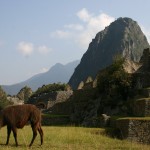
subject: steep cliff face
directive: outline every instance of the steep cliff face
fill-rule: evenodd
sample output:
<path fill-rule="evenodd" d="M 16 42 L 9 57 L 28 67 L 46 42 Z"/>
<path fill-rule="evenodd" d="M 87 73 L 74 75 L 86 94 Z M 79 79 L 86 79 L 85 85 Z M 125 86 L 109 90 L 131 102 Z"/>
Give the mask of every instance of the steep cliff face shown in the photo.
<path fill-rule="evenodd" d="M 100 70 L 111 64 L 114 56 L 118 54 L 120 54 L 126 58 L 133 61 L 137 62 L 139 61 L 144 49 L 150 46 L 149 45 L 145 36 L 136 22 L 129 18 L 119 18 L 108 26 L 103 31 L 99 32 L 89 45 L 89 47 L 85 54 L 83 56 L 80 63 L 76 68 L 75 71 L 69 81 L 69 83 L 72 87 L 72 88 L 76 89 L 80 82 L 85 80 L 88 76 L 92 76 L 94 78 L 99 70 Z"/>

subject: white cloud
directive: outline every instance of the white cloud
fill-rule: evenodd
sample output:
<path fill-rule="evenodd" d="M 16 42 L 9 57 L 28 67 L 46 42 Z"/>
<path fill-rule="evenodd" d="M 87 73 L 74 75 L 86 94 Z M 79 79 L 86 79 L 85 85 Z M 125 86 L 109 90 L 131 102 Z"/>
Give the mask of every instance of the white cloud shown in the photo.
<path fill-rule="evenodd" d="M 50 69 L 43 67 L 40 71 L 39 73 L 44 73 L 48 71 Z"/>
<path fill-rule="evenodd" d="M 52 49 L 47 47 L 44 45 L 43 46 L 39 46 L 38 49 L 39 53 L 42 54 L 46 54 L 50 52 L 51 50 L 52 52 Z"/>
<path fill-rule="evenodd" d="M 77 15 L 82 21 L 87 22 L 91 19 L 92 15 L 90 14 L 89 13 L 86 8 L 84 8 L 78 12 L 77 11 Z"/>
<path fill-rule="evenodd" d="M 70 32 L 61 30 L 58 30 L 54 32 L 51 34 L 51 37 L 58 38 L 65 39 L 70 37 Z"/>
<path fill-rule="evenodd" d="M 70 25 L 65 25 L 64 27 L 69 29 L 78 30 L 80 31 L 84 29 L 84 27 L 82 25 L 78 24 L 68 24 Z"/>
<path fill-rule="evenodd" d="M 149 43 L 150 43 L 150 28 L 146 28 L 143 26 L 141 26 L 141 28 L 143 32 L 146 36 Z"/>
<path fill-rule="evenodd" d="M 22 42 L 19 43 L 17 47 L 18 51 L 25 56 L 29 56 L 33 53 L 34 49 L 34 45 L 31 43 L 22 41 Z"/>
<path fill-rule="evenodd" d="M 99 13 L 101 14 L 96 15 L 89 13 L 87 9 L 85 8 L 83 8 L 83 9 L 76 13 L 77 17 L 80 19 L 80 23 L 64 25 L 64 30 L 58 30 L 53 33 L 53 37 L 58 38 L 66 39 L 66 38 L 71 40 L 75 42 L 79 46 L 83 49 L 87 49 L 89 44 L 98 32 L 102 30 L 112 22 L 116 19 L 115 18 L 104 13 Z"/>
<path fill-rule="evenodd" d="M 45 55 L 49 53 L 51 50 L 52 52 L 52 48 L 48 48 L 48 47 L 44 45 L 40 46 L 34 46 L 34 44 L 32 43 L 22 41 L 22 42 L 19 43 L 17 47 L 17 49 L 23 56 L 27 57 L 31 55 L 32 53 L 33 55 L 33 51 L 37 53 L 37 52 L 43 55 Z"/>
<path fill-rule="evenodd" d="M 93 38 L 94 38 L 97 33 L 102 30 L 112 22 L 115 20 L 114 18 L 104 13 L 99 14 L 98 16 L 94 16 L 90 17 L 89 21 L 88 19 L 86 26 L 85 24 L 85 28 L 84 31 L 79 34 L 77 40 L 77 41 L 82 48 L 87 48 L 92 39 Z"/>

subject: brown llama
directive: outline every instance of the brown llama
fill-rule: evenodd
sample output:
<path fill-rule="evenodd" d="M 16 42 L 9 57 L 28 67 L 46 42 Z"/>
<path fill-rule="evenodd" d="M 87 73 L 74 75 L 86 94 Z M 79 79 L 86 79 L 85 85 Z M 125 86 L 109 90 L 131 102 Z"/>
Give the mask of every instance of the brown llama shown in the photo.
<path fill-rule="evenodd" d="M 8 145 L 9 141 L 9 137 L 12 129 L 15 141 L 17 147 L 18 146 L 17 135 L 17 128 L 23 128 L 26 124 L 29 121 L 31 124 L 32 129 L 33 133 L 33 137 L 29 146 L 31 146 L 33 143 L 37 135 L 37 129 L 40 135 L 41 141 L 41 146 L 43 143 L 43 131 L 41 127 L 41 114 L 39 109 L 34 105 L 29 104 L 26 104 L 22 105 L 17 105 L 9 106 L 4 109 L 0 112 L 0 128 L 6 125 L 7 127 L 7 138 L 6 145 Z"/>

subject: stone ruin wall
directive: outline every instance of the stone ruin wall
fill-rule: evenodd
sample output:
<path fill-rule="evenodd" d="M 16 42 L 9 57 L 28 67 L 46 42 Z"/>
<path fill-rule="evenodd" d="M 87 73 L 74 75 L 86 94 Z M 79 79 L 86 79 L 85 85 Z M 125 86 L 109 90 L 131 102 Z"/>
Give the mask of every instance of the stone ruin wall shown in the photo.
<path fill-rule="evenodd" d="M 73 91 L 71 90 L 69 91 L 57 91 L 56 98 L 54 99 L 48 100 L 47 109 L 48 109 L 54 106 L 55 104 L 60 103 L 67 101 L 70 97 L 71 95 L 72 97 Z"/>
<path fill-rule="evenodd" d="M 116 128 L 120 130 L 121 133 L 120 134 L 123 139 L 127 139 L 128 140 L 142 143 L 146 144 L 150 144 L 150 99 L 149 95 L 150 91 L 149 89 L 141 89 L 143 90 L 139 93 L 146 98 L 137 99 L 134 104 L 133 107 L 133 112 L 136 117 L 132 117 L 128 118 L 118 119 L 116 122 Z"/>
<path fill-rule="evenodd" d="M 150 87 L 150 72 L 141 73 L 143 72 L 141 72 L 137 72 L 133 74 L 134 83 L 135 85 L 134 86 L 138 89 L 140 89 Z"/>
<path fill-rule="evenodd" d="M 131 118 L 129 119 L 121 119 L 117 120 L 116 125 L 117 128 L 120 129 L 121 134 L 121 138 L 124 139 L 128 139 L 126 140 L 137 142 L 146 144 L 150 144 L 150 120 L 146 120 L 139 118 L 141 119 L 137 118 Z"/>
<path fill-rule="evenodd" d="M 44 109 L 48 109 L 54 106 L 55 104 L 67 101 L 73 93 L 73 91 L 71 90 L 67 90 L 69 91 L 55 91 L 57 92 L 44 93 L 40 95 L 39 96 L 34 98 L 33 104 L 37 105 L 38 107 Z"/>
<path fill-rule="evenodd" d="M 135 87 L 139 89 L 144 88 L 150 87 L 150 49 L 148 48 L 146 49 L 144 49 L 143 54 L 140 60 L 141 67 L 133 74 L 133 78 L 135 83 Z"/>
<path fill-rule="evenodd" d="M 148 99 L 139 99 L 141 100 L 137 100 L 135 103 L 134 107 L 133 108 L 134 116 L 147 117 L 149 117 L 150 115 L 150 100 Z"/>
<path fill-rule="evenodd" d="M 94 88 L 97 87 L 97 76 L 94 81 L 92 78 L 92 77 L 89 76 L 86 80 L 86 81 L 83 82 L 83 81 L 80 82 L 78 86 L 77 90 L 86 89 Z"/>

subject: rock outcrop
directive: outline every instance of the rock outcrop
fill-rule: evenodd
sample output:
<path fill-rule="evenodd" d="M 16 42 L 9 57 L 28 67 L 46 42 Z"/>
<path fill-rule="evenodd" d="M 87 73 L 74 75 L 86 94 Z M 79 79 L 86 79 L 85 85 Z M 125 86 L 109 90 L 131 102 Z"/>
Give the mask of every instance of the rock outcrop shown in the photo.
<path fill-rule="evenodd" d="M 144 49 L 150 46 L 149 45 L 145 36 L 136 22 L 129 18 L 119 18 L 108 26 L 103 31 L 99 32 L 89 45 L 89 47 L 85 54 L 83 56 L 80 63 L 76 68 L 75 71 L 69 81 L 69 84 L 73 87 L 71 88 L 76 89 L 80 82 L 85 80 L 90 75 L 93 79 L 96 76 L 98 71 L 110 65 L 115 55 L 121 54 L 121 55 L 130 60 L 137 62 L 139 62 L 141 55 L 142 57 L 143 49 Z"/>

